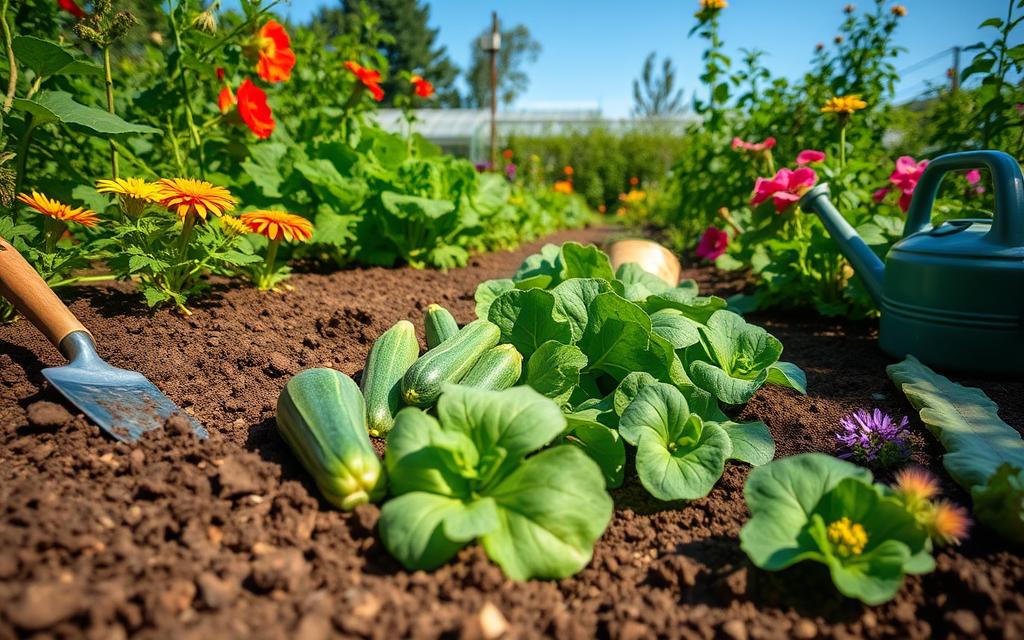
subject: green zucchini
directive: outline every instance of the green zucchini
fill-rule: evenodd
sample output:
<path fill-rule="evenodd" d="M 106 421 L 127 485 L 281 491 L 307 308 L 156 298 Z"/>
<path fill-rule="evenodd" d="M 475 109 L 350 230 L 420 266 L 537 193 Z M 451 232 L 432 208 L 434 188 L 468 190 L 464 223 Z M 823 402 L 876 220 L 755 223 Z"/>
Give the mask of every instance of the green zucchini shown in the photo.
<path fill-rule="evenodd" d="M 419 346 L 414 327 L 410 321 L 402 320 L 382 334 L 374 343 L 368 355 L 361 380 L 361 389 L 366 403 L 368 432 L 372 436 L 384 436 L 393 426 L 395 413 L 401 408 L 401 380 L 403 376 L 419 355 Z"/>
<path fill-rule="evenodd" d="M 424 320 L 427 348 L 432 349 L 459 332 L 458 324 L 450 312 L 442 306 L 435 304 L 430 304 L 425 312 Z"/>
<path fill-rule="evenodd" d="M 522 371 L 522 356 L 512 344 L 502 344 L 492 348 L 483 354 L 472 368 L 459 383 L 461 385 L 496 391 L 504 390 L 514 385 L 520 378 Z"/>
<path fill-rule="evenodd" d="M 328 368 L 315 368 L 302 371 L 290 379 L 279 396 L 276 417 L 278 430 L 302 464 L 313 477 L 319 489 L 328 502 L 347 511 L 360 504 L 374 501 L 383 497 L 386 490 L 386 480 L 381 463 L 370 443 L 366 425 L 366 412 L 363 398 L 356 383 L 343 373 Z"/>
<path fill-rule="evenodd" d="M 408 405 L 424 408 L 432 406 L 436 401 L 444 384 L 456 382 L 462 379 L 485 352 L 498 344 L 500 337 L 500 328 L 486 320 L 480 319 L 467 324 L 454 336 L 435 348 L 428 351 L 409 368 L 402 380 L 402 388 L 403 398 Z"/>

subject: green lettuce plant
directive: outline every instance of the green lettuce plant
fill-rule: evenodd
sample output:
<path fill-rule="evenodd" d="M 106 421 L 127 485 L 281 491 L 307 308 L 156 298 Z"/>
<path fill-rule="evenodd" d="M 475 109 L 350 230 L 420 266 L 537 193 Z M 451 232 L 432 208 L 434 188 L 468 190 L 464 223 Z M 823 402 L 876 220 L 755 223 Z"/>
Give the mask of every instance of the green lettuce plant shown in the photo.
<path fill-rule="evenodd" d="M 801 561 L 809 560 L 826 564 L 836 588 L 844 595 L 874 606 L 892 599 L 900 588 L 905 575 L 926 573 L 935 569 L 928 533 L 887 487 L 873 483 L 871 471 L 822 453 L 805 453 L 775 461 L 753 470 L 744 486 L 744 495 L 752 516 L 740 533 L 741 547 L 756 566 L 771 571 L 781 570 Z"/>
<path fill-rule="evenodd" d="M 498 392 L 448 385 L 437 404 L 437 419 L 416 408 L 400 410 L 389 436 L 385 460 L 393 496 L 383 507 L 379 526 L 382 540 L 388 551 L 409 569 L 433 569 L 448 561 L 464 546 L 478 539 L 489 557 L 512 579 L 561 578 L 577 573 L 590 561 L 593 546 L 611 519 L 613 504 L 598 466 L 576 447 L 557 445 L 536 453 L 565 431 L 566 419 L 555 402 L 524 386 Z"/>
<path fill-rule="evenodd" d="M 673 287 L 631 263 L 612 270 L 608 257 L 597 247 L 568 243 L 547 246 L 525 260 L 512 278 L 483 282 L 476 291 L 477 313 L 499 327 L 502 342 L 514 345 L 527 361 L 522 381 L 557 402 L 568 420 L 561 440 L 579 447 L 598 463 L 610 488 L 624 482 L 627 444 L 637 448 L 637 472 L 644 486 L 661 500 L 692 499 L 706 495 L 722 473 L 729 458 L 762 465 L 774 456 L 774 443 L 764 423 L 735 424 L 722 413 L 718 403 L 742 404 L 766 382 L 805 391 L 805 377 L 796 366 L 777 361 L 783 346 L 772 336 L 725 309 L 722 298 L 700 296 L 695 282 L 687 281 Z M 629 411 L 642 392 L 646 400 Z M 669 406 L 675 408 L 669 419 L 665 412 Z"/>
<path fill-rule="evenodd" d="M 888 375 L 919 411 L 922 422 L 948 451 L 943 457 L 943 465 L 955 481 L 971 493 L 976 517 L 1006 538 L 1018 543 L 1024 542 L 1024 443 L 1018 431 L 999 418 L 997 405 L 980 389 L 961 386 L 936 373 L 909 355 L 903 362 L 886 367 Z"/>

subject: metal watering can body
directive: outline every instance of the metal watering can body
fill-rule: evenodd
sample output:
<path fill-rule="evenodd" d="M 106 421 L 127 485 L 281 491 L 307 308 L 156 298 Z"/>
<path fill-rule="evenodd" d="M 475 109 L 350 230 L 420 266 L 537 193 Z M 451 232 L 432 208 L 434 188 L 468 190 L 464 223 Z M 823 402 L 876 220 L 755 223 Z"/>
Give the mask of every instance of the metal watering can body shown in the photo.
<path fill-rule="evenodd" d="M 880 345 L 887 354 L 900 358 L 911 354 L 932 367 L 974 372 L 1024 374 L 1024 179 L 1015 158 L 999 151 L 974 151 L 944 155 L 929 163 L 915 189 L 901 240 L 892 245 L 884 265 L 830 202 L 828 184 L 818 185 L 805 194 L 799 203 L 803 210 L 817 214 L 880 308 Z M 995 193 L 994 218 L 953 220 L 934 227 L 931 222 L 932 207 L 941 182 L 947 172 L 987 167 L 992 177 Z"/>

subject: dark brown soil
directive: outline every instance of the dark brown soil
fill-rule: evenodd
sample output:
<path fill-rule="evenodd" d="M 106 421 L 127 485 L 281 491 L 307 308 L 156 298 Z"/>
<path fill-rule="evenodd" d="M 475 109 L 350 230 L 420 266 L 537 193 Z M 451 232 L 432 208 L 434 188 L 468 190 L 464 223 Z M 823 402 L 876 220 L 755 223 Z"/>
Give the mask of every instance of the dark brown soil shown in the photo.
<path fill-rule="evenodd" d="M 419 324 L 428 303 L 444 303 L 463 323 L 473 317 L 472 293 L 481 279 L 508 276 L 534 245 L 520 251 L 477 257 L 469 268 L 447 272 L 370 269 L 294 277 L 294 290 L 277 295 L 237 289 L 216 295 L 186 319 L 167 311 L 149 313 L 120 285 L 70 292 L 71 308 L 94 333 L 104 356 L 115 365 L 140 370 L 212 432 L 205 443 L 175 425 L 133 447 L 116 443 L 89 424 L 44 383 L 40 368 L 60 364 L 58 353 L 25 321 L 0 330 L 0 639 L 41 632 L 40 637 L 295 637 L 315 639 L 335 636 L 496 638 L 503 630 L 507 637 L 870 637 L 1023 636 L 1024 632 L 1024 564 L 1018 552 L 981 527 L 960 547 L 939 550 L 935 573 L 910 579 L 895 601 L 872 609 L 837 596 L 822 568 L 812 564 L 773 574 L 753 568 L 738 547 L 737 533 L 748 516 L 741 490 L 749 468 L 732 464 L 709 497 L 687 504 L 657 504 L 634 482 L 615 492 L 616 516 L 596 548 L 592 565 L 573 578 L 555 582 L 509 582 L 476 546 L 433 574 L 404 572 L 385 552 L 374 532 L 379 509 L 370 505 L 345 515 L 321 500 L 274 430 L 273 404 L 288 376 L 305 367 L 328 366 L 356 375 L 375 336 L 401 318 Z M 803 315 L 762 314 L 754 318 L 785 342 L 786 356 L 809 374 L 809 397 L 773 388 L 761 389 L 741 415 L 766 421 L 778 443 L 778 455 L 835 450 L 832 432 L 842 414 L 870 404 L 906 414 L 910 410 L 883 373 L 889 360 L 876 349 L 873 323 L 855 324 Z M 963 380 L 981 387 L 1002 407 L 1002 417 L 1019 428 L 1024 424 L 1024 382 Z M 940 449 L 915 418 L 916 461 L 941 474 Z M 734 291 L 744 283 L 710 270 L 688 270 L 709 291 Z M 601 231 L 564 233 L 551 240 L 601 240 Z M 945 490 L 963 504 L 968 498 L 943 475 Z"/>

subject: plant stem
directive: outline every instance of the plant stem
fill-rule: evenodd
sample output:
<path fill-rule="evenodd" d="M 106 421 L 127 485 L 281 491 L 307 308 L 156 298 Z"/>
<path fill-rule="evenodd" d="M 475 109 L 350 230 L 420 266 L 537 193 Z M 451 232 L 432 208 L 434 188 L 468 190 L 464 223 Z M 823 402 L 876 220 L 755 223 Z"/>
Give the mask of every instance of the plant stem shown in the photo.
<path fill-rule="evenodd" d="M 8 85 L 2 111 L 6 115 L 10 110 L 12 106 L 17 87 L 17 79 L 18 75 L 16 58 L 13 49 L 12 42 L 13 40 L 10 27 L 7 21 L 7 13 L 9 5 L 9 0 L 2 0 L 2 4 L 0 4 L 0 29 L 2 29 L 5 47 L 9 63 L 9 74 Z M 4 122 L 0 118 L 0 128 Z"/>
<path fill-rule="evenodd" d="M 202 144 L 198 129 L 196 125 L 191 104 L 191 92 L 186 72 L 179 62 L 178 68 L 182 97 L 188 128 L 198 155 L 199 167 L 199 176 L 205 179 L 205 164 Z M 180 57 L 184 53 L 178 24 L 173 9 L 169 13 L 169 20 L 175 41 L 176 49 Z"/>
<path fill-rule="evenodd" d="M 15 185 L 14 194 L 20 193 L 23 185 L 26 164 L 28 152 L 31 144 L 32 134 L 35 126 L 32 114 L 27 114 L 25 118 L 26 129 L 19 143 L 17 151 Z"/>
<path fill-rule="evenodd" d="M 839 158 L 840 156 L 840 170 L 845 169 L 846 159 L 846 125 L 844 122 L 840 127 Z"/>
<path fill-rule="evenodd" d="M 168 132 L 168 139 L 170 140 L 176 164 L 178 168 L 179 175 L 184 176 L 186 173 L 186 168 L 181 154 L 174 127 L 172 118 L 169 113 L 167 118 Z"/>
<path fill-rule="evenodd" d="M 182 224 L 182 229 L 179 238 L 177 257 L 177 264 L 172 269 L 167 278 L 168 287 L 173 292 L 178 293 L 183 287 L 184 281 L 188 276 L 189 271 L 186 262 L 188 251 L 189 243 L 196 221 L 195 216 L 195 212 L 190 211 L 185 217 Z"/>
<path fill-rule="evenodd" d="M 257 285 L 259 289 L 268 289 L 274 272 L 274 265 L 279 246 L 281 242 L 281 238 L 269 242 L 261 276 Z"/>
<path fill-rule="evenodd" d="M 111 114 L 115 114 L 114 98 L 113 91 L 113 83 L 111 69 L 110 52 L 109 47 L 103 47 L 103 58 L 105 78 L 105 87 L 108 110 Z M 110 140 L 110 147 L 112 176 L 115 180 L 119 178 L 118 163 L 118 153 L 113 140 Z"/>

